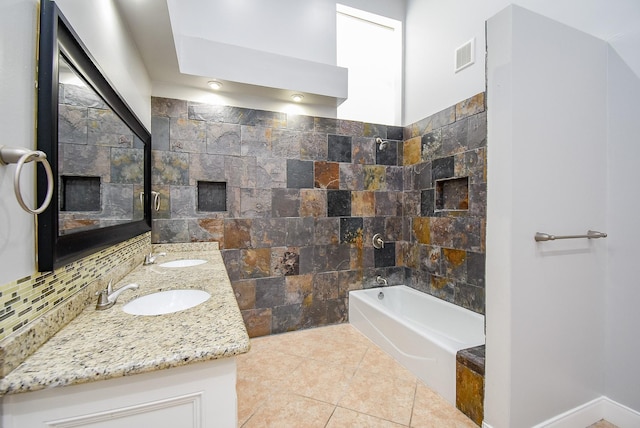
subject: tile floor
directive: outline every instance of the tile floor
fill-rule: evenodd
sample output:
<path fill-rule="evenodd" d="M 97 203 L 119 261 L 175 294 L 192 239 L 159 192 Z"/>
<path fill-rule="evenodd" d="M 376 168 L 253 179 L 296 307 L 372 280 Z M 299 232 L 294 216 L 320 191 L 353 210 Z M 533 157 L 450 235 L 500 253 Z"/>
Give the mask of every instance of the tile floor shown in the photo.
<path fill-rule="evenodd" d="M 237 358 L 238 372 L 237 388 L 239 426 L 244 428 L 263 427 L 328 427 L 398 427 L 477 428 L 473 422 L 416 378 L 349 324 L 331 326 L 252 339 L 252 350 Z"/>
<path fill-rule="evenodd" d="M 391 427 L 478 428 L 473 422 L 416 378 L 349 324 L 337 325 L 252 339 L 252 351 L 237 358 L 238 425 L 243 428 L 268 427 L 384 428 Z M 618 428 L 603 420 L 587 428 Z"/>
<path fill-rule="evenodd" d="M 606 420 L 602 420 L 586 428 L 618 428 L 617 426 L 613 424 L 606 421 Z"/>

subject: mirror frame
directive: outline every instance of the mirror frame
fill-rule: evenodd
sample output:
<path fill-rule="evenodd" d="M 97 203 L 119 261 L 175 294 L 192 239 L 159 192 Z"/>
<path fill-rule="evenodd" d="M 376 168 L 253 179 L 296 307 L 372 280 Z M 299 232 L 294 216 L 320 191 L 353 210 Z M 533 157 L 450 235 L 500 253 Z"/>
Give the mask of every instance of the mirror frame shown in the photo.
<path fill-rule="evenodd" d="M 63 235 L 59 235 L 59 194 L 58 183 L 53 186 L 57 189 L 49 207 L 37 217 L 37 249 L 38 271 L 43 272 L 50 271 L 151 230 L 151 136 L 149 132 L 108 80 L 55 3 L 51 0 L 41 0 L 40 5 L 40 29 L 39 40 L 37 114 L 37 148 L 47 154 L 55 179 L 59 181 L 58 172 L 58 63 L 60 54 L 64 54 L 65 58 L 85 80 L 92 89 L 102 98 L 144 144 L 144 216 L 142 220 L 133 220 L 127 223 L 71 233 Z M 47 191 L 47 179 L 43 169 L 39 167 L 37 175 L 37 187 L 38 201 L 43 201 Z"/>

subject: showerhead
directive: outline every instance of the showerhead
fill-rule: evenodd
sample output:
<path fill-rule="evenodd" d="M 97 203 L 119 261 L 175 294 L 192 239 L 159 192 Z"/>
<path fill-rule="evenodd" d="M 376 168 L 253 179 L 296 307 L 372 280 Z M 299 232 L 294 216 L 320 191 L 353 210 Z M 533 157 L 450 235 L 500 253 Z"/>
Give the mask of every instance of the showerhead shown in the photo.
<path fill-rule="evenodd" d="M 376 144 L 377 144 L 380 146 L 378 147 L 380 151 L 385 150 L 388 145 L 388 141 L 381 139 L 383 138 L 377 137 L 375 139 Z"/>

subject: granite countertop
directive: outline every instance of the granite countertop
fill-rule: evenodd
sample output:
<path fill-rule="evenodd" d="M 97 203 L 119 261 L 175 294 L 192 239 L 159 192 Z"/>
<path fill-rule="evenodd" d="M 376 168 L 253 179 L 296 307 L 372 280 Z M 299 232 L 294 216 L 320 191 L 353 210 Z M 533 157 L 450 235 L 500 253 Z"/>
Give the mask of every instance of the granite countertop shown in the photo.
<path fill-rule="evenodd" d="M 158 258 L 157 263 L 182 259 L 206 259 L 208 263 L 184 268 L 162 268 L 157 264 L 138 267 L 113 286 L 114 290 L 131 283 L 138 283 L 139 289 L 123 291 L 114 306 L 106 310 L 96 311 L 94 306 L 89 307 L 55 335 L 25 361 L 0 381 L 0 395 L 24 392 L 102 380 L 185 365 L 192 363 L 229 357 L 247 352 L 250 346 L 249 338 L 219 251 L 198 251 L 174 251 Z M 186 288 L 200 289 L 211 293 L 211 298 L 198 306 L 176 313 L 153 316 L 128 315 L 122 309 L 123 305 L 137 297 L 159 291 Z"/>

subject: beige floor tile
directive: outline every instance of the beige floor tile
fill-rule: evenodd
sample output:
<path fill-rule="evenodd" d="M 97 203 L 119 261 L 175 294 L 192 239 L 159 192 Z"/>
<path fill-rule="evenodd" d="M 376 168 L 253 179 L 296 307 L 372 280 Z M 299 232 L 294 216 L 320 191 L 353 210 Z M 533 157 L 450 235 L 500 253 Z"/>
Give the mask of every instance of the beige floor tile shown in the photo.
<path fill-rule="evenodd" d="M 238 377 L 248 381 L 268 383 L 275 386 L 286 380 L 284 374 L 292 373 L 299 366 L 304 362 L 303 358 L 285 354 L 278 351 L 270 350 L 252 349 L 247 353 L 242 355 L 237 361 L 237 365 Z"/>
<path fill-rule="evenodd" d="M 255 412 L 273 393 L 273 389 L 270 387 L 260 382 L 250 381 L 244 379 L 239 375 L 236 384 L 236 389 L 238 404 L 238 425 L 242 426 Z"/>
<path fill-rule="evenodd" d="M 286 333 L 277 335 L 265 336 L 251 339 L 251 351 L 264 352 L 279 352 L 289 354 L 291 354 L 286 351 L 296 344 L 296 336 L 292 337 L 293 333 Z"/>
<path fill-rule="evenodd" d="M 301 336 L 296 339 L 297 346 L 291 348 L 290 352 L 297 356 L 313 359 L 319 361 L 332 362 L 338 364 L 351 365 L 355 365 L 359 364 L 369 346 L 357 343 L 347 343 L 341 342 L 328 338 L 321 338 L 317 336 Z"/>
<path fill-rule="evenodd" d="M 422 382 L 418 382 L 411 420 L 411 427 L 419 428 L 478 428 L 473 422 L 439 395 L 425 386 Z"/>
<path fill-rule="evenodd" d="M 306 330 L 300 332 L 301 335 L 305 335 L 309 337 L 314 337 L 321 340 L 325 339 L 350 344 L 358 344 L 366 346 L 369 346 L 373 344 L 370 340 L 351 325 L 347 323 L 348 324 L 341 324 Z"/>
<path fill-rule="evenodd" d="M 345 408 L 337 407 L 327 425 L 326 428 L 385 428 L 401 428 L 406 427 L 406 425 L 402 425 L 386 420 L 381 419 L 368 415 L 356 412 Z"/>
<path fill-rule="evenodd" d="M 335 405 L 345 393 L 356 370 L 354 367 L 322 362 L 313 360 L 308 360 L 297 368 L 288 378 L 289 379 L 286 385 L 287 391 L 300 395 Z"/>
<path fill-rule="evenodd" d="M 325 427 L 334 410 L 334 406 L 329 404 L 303 397 L 291 394 L 278 394 L 273 396 L 260 407 L 257 410 L 242 427 L 247 428 L 271 427 L 278 428 L 321 428 Z"/>
<path fill-rule="evenodd" d="M 589 428 L 618 428 L 617 426 L 603 419 L 604 420 L 599 421 L 596 423 L 588 427 Z"/>
<path fill-rule="evenodd" d="M 238 378 L 237 382 L 239 426 L 244 428 L 261 427 L 347 427 L 435 427 L 476 428 L 474 424 L 447 402 L 420 382 L 409 372 L 349 324 L 343 324 L 251 339 L 251 351 L 237 358 Z M 596 426 L 595 428 L 613 428 L 608 426 Z"/>
<path fill-rule="evenodd" d="M 411 380 L 416 379 L 413 374 L 384 351 L 376 346 L 372 346 L 367 350 L 358 370 L 368 373 L 374 373 L 383 376 L 393 377 L 402 379 Z"/>
<path fill-rule="evenodd" d="M 416 379 L 410 380 L 382 376 L 368 373 L 358 370 L 355 375 L 345 395 L 339 402 L 339 406 L 405 425 L 410 422 L 416 386 Z"/>

